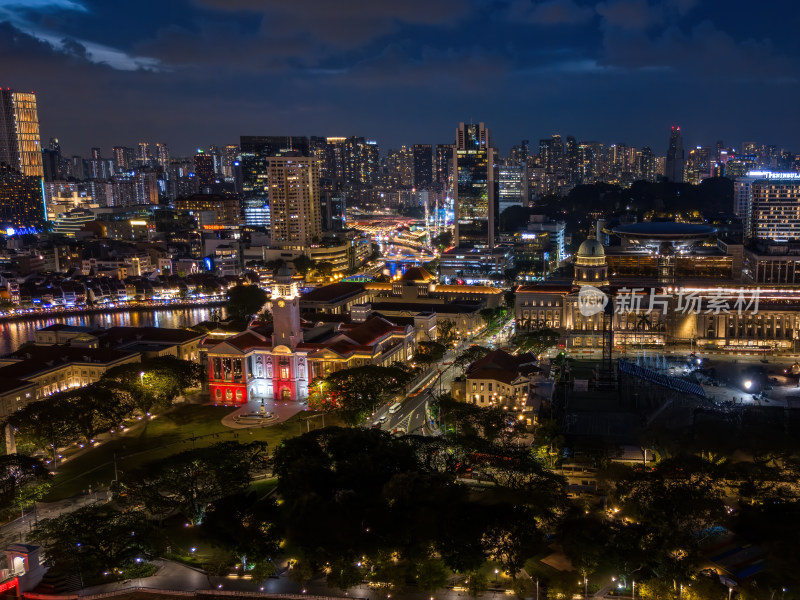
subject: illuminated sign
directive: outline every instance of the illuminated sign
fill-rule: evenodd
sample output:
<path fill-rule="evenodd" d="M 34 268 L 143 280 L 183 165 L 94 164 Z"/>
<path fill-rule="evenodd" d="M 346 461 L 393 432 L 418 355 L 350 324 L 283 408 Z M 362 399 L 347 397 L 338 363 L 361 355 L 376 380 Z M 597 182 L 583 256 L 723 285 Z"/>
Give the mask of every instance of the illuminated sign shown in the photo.
<path fill-rule="evenodd" d="M 746 174 L 750 177 L 762 177 L 768 179 L 800 179 L 800 173 L 794 172 L 784 172 L 762 171 L 750 171 Z"/>
<path fill-rule="evenodd" d="M 142 220 L 131 220 L 130 223 L 133 226 L 147 226 L 149 222 Z"/>

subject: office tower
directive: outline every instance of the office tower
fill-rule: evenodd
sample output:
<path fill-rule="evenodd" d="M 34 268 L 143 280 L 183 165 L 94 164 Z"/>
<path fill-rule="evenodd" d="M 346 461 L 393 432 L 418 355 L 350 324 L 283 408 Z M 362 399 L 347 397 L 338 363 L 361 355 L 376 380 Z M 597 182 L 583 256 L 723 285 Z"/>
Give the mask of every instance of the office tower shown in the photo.
<path fill-rule="evenodd" d="M 684 149 L 680 127 L 672 126 L 666 158 L 665 173 L 665 178 L 671 182 L 680 183 L 684 182 Z"/>
<path fill-rule="evenodd" d="M 269 191 L 270 217 L 270 228 L 272 244 L 299 250 L 307 248 L 318 238 L 321 232 L 319 181 L 319 169 L 317 160 L 313 157 L 297 156 L 277 156 L 267 158 L 267 170 Z"/>
<path fill-rule="evenodd" d="M 23 175 L 42 178 L 43 173 L 38 114 L 35 94 L 15 91 L 8 89 L 4 90 L 0 89 L 0 163 L 5 163 L 13 169 L 20 171 Z"/>
<path fill-rule="evenodd" d="M 527 164 L 524 162 L 520 163 L 512 159 L 503 160 L 497 168 L 498 178 L 498 193 L 499 197 L 498 210 L 500 215 L 506 209 L 512 206 L 527 206 L 528 202 L 528 181 Z"/>
<path fill-rule="evenodd" d="M 240 164 L 242 175 L 242 193 L 244 197 L 266 197 L 268 184 L 267 179 L 267 158 L 275 156 L 291 155 L 300 156 L 309 156 L 310 150 L 308 138 L 300 136 L 240 136 Z"/>
<path fill-rule="evenodd" d="M 15 228 L 38 227 L 42 225 L 46 219 L 43 194 L 43 181 L 41 177 L 24 175 L 18 170 L 2 162 L 0 166 L 0 223 L 5 227 L 8 223 Z"/>
<path fill-rule="evenodd" d="M 118 146 L 112 148 L 112 157 L 117 167 L 118 171 L 131 171 L 135 166 L 135 152 L 133 148 Z"/>
<path fill-rule="evenodd" d="M 169 167 L 170 161 L 170 155 L 168 147 L 165 143 L 158 142 L 156 145 L 156 160 L 159 167 L 162 172 L 167 172 Z"/>
<path fill-rule="evenodd" d="M 267 229 L 270 227 L 270 208 L 267 199 L 263 198 L 250 198 L 243 201 L 243 206 L 245 225 L 255 227 L 263 227 Z"/>
<path fill-rule="evenodd" d="M 430 189 L 433 183 L 433 154 L 432 145 L 428 144 L 414 144 L 413 149 L 413 187 L 418 190 L 423 189 Z"/>
<path fill-rule="evenodd" d="M 453 166 L 453 156 L 454 144 L 436 144 L 435 157 L 436 181 L 440 188 L 445 190 L 449 189 Z"/>
<path fill-rule="evenodd" d="M 687 183 L 698 184 L 704 179 L 712 176 L 713 172 L 714 161 L 712 161 L 712 148 L 698 146 L 690 151 L 686 163 L 685 171 Z"/>
<path fill-rule="evenodd" d="M 197 153 L 194 157 L 194 173 L 198 180 L 198 184 L 202 190 L 204 188 L 208 188 L 215 183 L 214 163 L 213 158 L 210 154 L 198 149 Z"/>
<path fill-rule="evenodd" d="M 456 144 L 453 154 L 453 160 L 455 176 L 454 191 L 454 201 L 455 221 L 454 244 L 464 246 L 488 245 L 490 249 L 494 247 L 497 210 L 497 189 L 494 166 L 496 157 L 495 150 L 491 144 L 490 133 L 483 123 L 475 124 L 468 124 L 461 122 L 457 131 Z"/>
<path fill-rule="evenodd" d="M 153 158 L 151 150 L 151 146 L 149 142 L 139 142 L 137 148 L 136 160 L 137 166 L 142 167 L 148 167 L 152 165 Z"/>
<path fill-rule="evenodd" d="M 227 180 L 233 180 L 234 176 L 234 163 L 238 160 L 239 152 L 239 146 L 236 144 L 228 144 L 223 148 L 222 163 L 222 171 L 223 177 Z"/>
<path fill-rule="evenodd" d="M 784 173 L 765 171 L 751 171 L 746 178 L 736 179 L 736 198 L 738 211 L 742 203 L 746 204 L 745 225 L 745 237 L 782 242 L 800 239 L 800 173 Z M 743 203 L 741 194 L 748 194 Z"/>
<path fill-rule="evenodd" d="M 510 153 L 509 158 L 516 162 L 526 162 L 528 157 L 530 153 L 529 145 L 529 140 L 522 140 L 520 144 L 512 147 Z"/>

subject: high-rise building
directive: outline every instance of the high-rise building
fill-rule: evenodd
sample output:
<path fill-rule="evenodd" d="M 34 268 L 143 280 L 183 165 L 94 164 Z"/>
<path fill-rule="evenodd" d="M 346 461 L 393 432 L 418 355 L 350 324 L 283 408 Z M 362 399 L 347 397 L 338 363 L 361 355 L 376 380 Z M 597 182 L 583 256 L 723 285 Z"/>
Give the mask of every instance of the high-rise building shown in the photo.
<path fill-rule="evenodd" d="M 380 152 L 377 142 L 354 136 L 346 139 L 344 143 L 344 166 L 343 181 L 348 188 L 355 189 L 362 189 L 377 186 L 380 170 Z"/>
<path fill-rule="evenodd" d="M 738 194 L 746 194 L 745 236 L 752 239 L 770 240 L 778 242 L 784 242 L 800 239 L 800 174 L 794 172 L 784 173 L 765 171 L 751 171 L 745 180 L 737 179 L 737 204 L 742 202 Z M 745 183 L 743 189 L 738 186 Z M 749 190 L 746 189 L 749 182 Z"/>
<path fill-rule="evenodd" d="M 43 167 L 44 181 L 54 181 L 61 178 L 60 152 L 52 149 L 43 149 L 42 152 Z"/>
<path fill-rule="evenodd" d="M 454 144 L 436 144 L 435 155 L 436 182 L 441 189 L 447 190 L 450 185 L 453 166 L 453 156 Z"/>
<path fill-rule="evenodd" d="M 506 209 L 512 206 L 527 206 L 528 202 L 528 181 L 527 164 L 508 159 L 498 166 L 497 170 L 498 176 L 498 193 L 499 197 L 498 210 L 500 214 Z"/>
<path fill-rule="evenodd" d="M 698 146 L 690 151 L 686 162 L 685 173 L 687 182 L 693 184 L 698 184 L 704 179 L 712 176 L 713 172 L 714 162 L 712 159 L 712 149 L 709 147 Z"/>
<path fill-rule="evenodd" d="M 530 145 L 529 140 L 523 139 L 520 144 L 512 147 L 509 157 L 512 160 L 516 162 L 526 162 L 528 157 L 530 153 Z"/>
<path fill-rule="evenodd" d="M 313 157 L 297 156 L 269 157 L 267 169 L 269 192 L 271 238 L 273 245 L 301 250 L 309 247 L 321 232 L 319 181 L 319 169 L 317 159 Z"/>
<path fill-rule="evenodd" d="M 491 144 L 490 133 L 483 123 L 475 124 L 468 124 L 461 122 L 457 131 L 453 160 L 455 174 L 454 195 L 455 229 L 454 234 L 454 244 L 462 246 L 483 246 L 494 247 L 498 197 L 494 163 L 497 154 Z"/>
<path fill-rule="evenodd" d="M 136 160 L 137 166 L 142 167 L 148 167 L 152 165 L 153 157 L 151 150 L 151 146 L 149 142 L 139 142 L 137 148 Z"/>
<path fill-rule="evenodd" d="M 577 177 L 579 183 L 586 184 L 593 183 L 603 178 L 604 174 L 604 159 L 605 149 L 603 144 L 599 142 L 589 141 L 583 141 L 578 146 L 578 154 Z"/>
<path fill-rule="evenodd" d="M 656 159 L 650 147 L 646 146 L 641 149 L 639 156 L 639 164 L 638 169 L 639 175 L 643 180 L 654 182 L 657 178 L 657 170 Z"/>
<path fill-rule="evenodd" d="M 267 159 L 271 157 L 288 155 L 301 156 L 310 156 L 310 148 L 308 138 L 300 136 L 240 136 L 240 164 L 242 176 L 242 193 L 245 198 L 254 197 L 266 197 L 268 185 L 267 178 Z"/>
<path fill-rule="evenodd" d="M 578 171 L 579 155 L 578 144 L 575 137 L 570 135 L 571 136 L 567 136 L 565 158 L 565 163 L 568 179 L 571 183 L 576 183 Z"/>
<path fill-rule="evenodd" d="M 233 180 L 234 176 L 234 163 L 238 160 L 239 152 L 239 145 L 235 144 L 228 144 L 223 148 L 222 163 L 222 171 L 223 177 L 227 180 Z"/>
<path fill-rule="evenodd" d="M 194 168 L 195 176 L 197 177 L 200 188 L 208 188 L 213 185 L 215 181 L 214 162 L 212 155 L 199 149 L 198 150 L 194 157 Z"/>
<path fill-rule="evenodd" d="M 684 150 L 681 131 L 679 126 L 672 126 L 666 158 L 665 173 L 665 178 L 671 182 L 680 183 L 684 182 Z"/>
<path fill-rule="evenodd" d="M 133 148 L 117 146 L 112 148 L 112 157 L 117 167 L 118 171 L 131 171 L 135 166 L 135 152 Z"/>
<path fill-rule="evenodd" d="M 156 160 L 159 167 L 163 172 L 167 172 L 169 167 L 170 159 L 170 155 L 168 147 L 165 143 L 158 142 L 156 145 Z"/>
<path fill-rule="evenodd" d="M 432 146 L 429 144 L 414 144 L 413 149 L 413 186 L 418 190 L 431 188 L 433 181 L 433 157 Z"/>
<path fill-rule="evenodd" d="M 4 226 L 10 223 L 14 228 L 27 227 L 39 227 L 45 222 L 45 211 L 43 193 L 43 177 L 23 175 L 19 170 L 1 162 L 0 167 L 0 223 Z"/>
<path fill-rule="evenodd" d="M 43 174 L 42 158 L 36 97 L 34 93 L 17 92 L 9 89 L 0 90 L 0 163 L 6 163 L 11 168 L 19 171 L 26 176 L 42 178 Z"/>

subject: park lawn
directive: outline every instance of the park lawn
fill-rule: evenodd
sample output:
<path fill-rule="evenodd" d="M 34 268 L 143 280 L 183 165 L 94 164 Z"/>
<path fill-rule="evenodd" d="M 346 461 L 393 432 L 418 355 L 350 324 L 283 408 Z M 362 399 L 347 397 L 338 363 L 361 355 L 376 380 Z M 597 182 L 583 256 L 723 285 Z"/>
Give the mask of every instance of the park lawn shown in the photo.
<path fill-rule="evenodd" d="M 221 419 L 235 409 L 228 407 L 188 404 L 176 408 L 111 439 L 103 444 L 65 462 L 60 467 L 45 502 L 68 498 L 91 489 L 107 488 L 114 479 L 114 458 L 116 454 L 117 470 L 121 479 L 146 464 L 188 449 L 206 446 L 225 441 L 249 442 L 258 440 L 267 442 L 271 453 L 285 438 L 295 436 L 309 429 L 320 428 L 319 419 L 314 419 L 306 423 L 303 419 L 311 415 L 314 411 L 303 411 L 284 422 L 264 427 L 248 429 L 232 429 L 222 425 Z M 339 420 L 332 415 L 326 415 L 326 425 L 340 424 Z"/>

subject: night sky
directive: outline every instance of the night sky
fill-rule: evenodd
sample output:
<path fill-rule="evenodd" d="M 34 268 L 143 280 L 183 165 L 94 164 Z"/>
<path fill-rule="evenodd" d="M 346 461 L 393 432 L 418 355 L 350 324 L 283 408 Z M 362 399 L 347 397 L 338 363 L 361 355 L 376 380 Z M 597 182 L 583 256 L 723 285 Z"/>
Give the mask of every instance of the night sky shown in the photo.
<path fill-rule="evenodd" d="M 404 144 L 452 142 L 459 120 L 485 121 L 502 153 L 523 137 L 536 146 L 539 138 L 559 133 L 585 140 L 652 146 L 659 155 L 666 151 L 669 125 L 680 124 L 687 145 L 713 144 L 719 139 L 738 148 L 743 140 L 753 140 L 800 152 L 800 35 L 800 12 L 795 1 L 685 0 L 530 1 L 401 0 L 0 0 L 0 85 L 37 92 L 43 140 L 58 136 L 66 153 L 88 154 L 90 146 L 99 146 L 107 158 L 113 145 L 133 145 L 140 140 L 166 142 L 174 155 L 189 153 L 194 147 L 238 142 L 239 135 L 359 135 L 378 140 L 384 150 Z"/>

